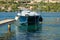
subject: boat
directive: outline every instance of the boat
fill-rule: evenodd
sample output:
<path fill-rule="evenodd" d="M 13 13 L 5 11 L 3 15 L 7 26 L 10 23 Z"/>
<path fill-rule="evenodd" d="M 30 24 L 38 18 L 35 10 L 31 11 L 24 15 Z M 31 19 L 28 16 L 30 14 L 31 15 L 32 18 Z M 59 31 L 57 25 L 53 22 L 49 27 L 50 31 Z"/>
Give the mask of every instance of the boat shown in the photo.
<path fill-rule="evenodd" d="M 28 25 L 28 30 L 32 30 L 37 29 L 35 26 L 33 27 L 30 26 L 33 25 L 39 24 L 38 23 L 43 21 L 43 19 L 41 15 L 39 13 L 28 10 L 20 10 L 17 14 L 16 18 L 15 16 L 16 24 L 18 26 L 20 26 L 21 23 L 23 25 L 27 23 Z"/>

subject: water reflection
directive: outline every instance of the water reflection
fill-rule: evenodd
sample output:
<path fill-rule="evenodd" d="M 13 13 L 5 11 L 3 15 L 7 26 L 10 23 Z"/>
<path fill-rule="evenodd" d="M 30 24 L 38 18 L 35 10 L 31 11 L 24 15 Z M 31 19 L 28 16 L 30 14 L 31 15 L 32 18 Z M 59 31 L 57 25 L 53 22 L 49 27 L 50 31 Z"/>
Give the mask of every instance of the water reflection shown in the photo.
<path fill-rule="evenodd" d="M 27 31 L 30 32 L 35 32 L 43 30 L 42 29 L 42 23 L 38 24 L 39 23 L 36 24 L 28 25 Z"/>
<path fill-rule="evenodd" d="M 36 25 L 36 30 L 34 30 L 27 32 L 26 40 L 42 40 L 41 37 L 42 27 L 42 23 L 34 25 L 35 27 Z M 29 27 L 30 26 L 31 28 L 32 25 L 27 26 Z"/>
<path fill-rule="evenodd" d="M 18 39 L 23 40 L 41 40 L 41 36 L 42 28 L 42 23 L 38 24 L 31 25 L 23 24 L 19 27 L 16 28 L 16 40 L 20 40 Z M 32 27 L 33 27 L 33 28 L 32 29 Z"/>

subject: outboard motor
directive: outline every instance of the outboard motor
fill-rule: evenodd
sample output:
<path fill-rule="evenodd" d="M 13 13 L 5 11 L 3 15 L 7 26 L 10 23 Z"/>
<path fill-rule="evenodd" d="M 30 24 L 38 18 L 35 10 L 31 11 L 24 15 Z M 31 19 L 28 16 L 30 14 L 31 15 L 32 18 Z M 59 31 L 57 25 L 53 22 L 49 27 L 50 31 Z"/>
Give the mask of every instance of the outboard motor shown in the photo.
<path fill-rule="evenodd" d="M 42 22 L 43 20 L 43 19 L 41 15 L 40 14 L 39 21 Z"/>

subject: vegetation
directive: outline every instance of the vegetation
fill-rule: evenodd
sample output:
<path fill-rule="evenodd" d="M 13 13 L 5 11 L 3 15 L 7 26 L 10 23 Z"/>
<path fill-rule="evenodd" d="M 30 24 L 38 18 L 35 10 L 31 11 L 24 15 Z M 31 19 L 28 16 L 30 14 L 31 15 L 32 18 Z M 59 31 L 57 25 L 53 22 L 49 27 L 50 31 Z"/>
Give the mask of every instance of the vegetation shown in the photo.
<path fill-rule="evenodd" d="M 42 3 L 44 4 L 40 4 L 42 5 L 38 7 L 40 10 L 41 11 L 52 12 L 60 12 L 60 3 Z"/>
<path fill-rule="evenodd" d="M 17 2 L 13 0 L 14 1 L 0 1 L 0 12 L 4 12 L 2 11 L 9 12 L 7 11 L 11 12 L 10 11 L 12 12 L 17 11 L 21 8 L 18 7 L 22 7 L 29 8 L 30 6 L 34 7 L 31 9 L 34 11 L 39 11 L 43 12 L 41 11 L 50 12 L 60 12 L 60 3 L 46 3 L 42 2 L 38 3 L 29 4 L 22 1 L 23 2 L 17 1 Z"/>

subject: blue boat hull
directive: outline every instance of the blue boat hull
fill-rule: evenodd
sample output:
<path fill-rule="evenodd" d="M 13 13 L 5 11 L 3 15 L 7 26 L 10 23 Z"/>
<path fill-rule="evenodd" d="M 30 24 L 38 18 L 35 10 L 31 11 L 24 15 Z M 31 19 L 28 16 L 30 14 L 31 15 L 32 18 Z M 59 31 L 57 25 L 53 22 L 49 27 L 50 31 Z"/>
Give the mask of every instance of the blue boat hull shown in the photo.
<path fill-rule="evenodd" d="M 42 18 L 38 16 L 20 16 L 19 21 L 22 23 L 28 23 L 28 25 L 33 24 L 35 24 L 39 22 L 39 21 L 42 22 Z"/>
<path fill-rule="evenodd" d="M 20 16 L 19 20 L 21 23 L 21 25 L 25 25 L 26 26 L 21 27 L 20 25 L 20 29 L 24 29 L 25 31 L 25 29 L 29 32 L 36 32 L 34 31 L 39 30 L 38 23 L 39 25 L 39 18 L 41 17 L 37 16 Z M 41 19 L 40 20 L 42 23 Z M 26 25 L 26 24 L 27 24 L 28 25 Z"/>

